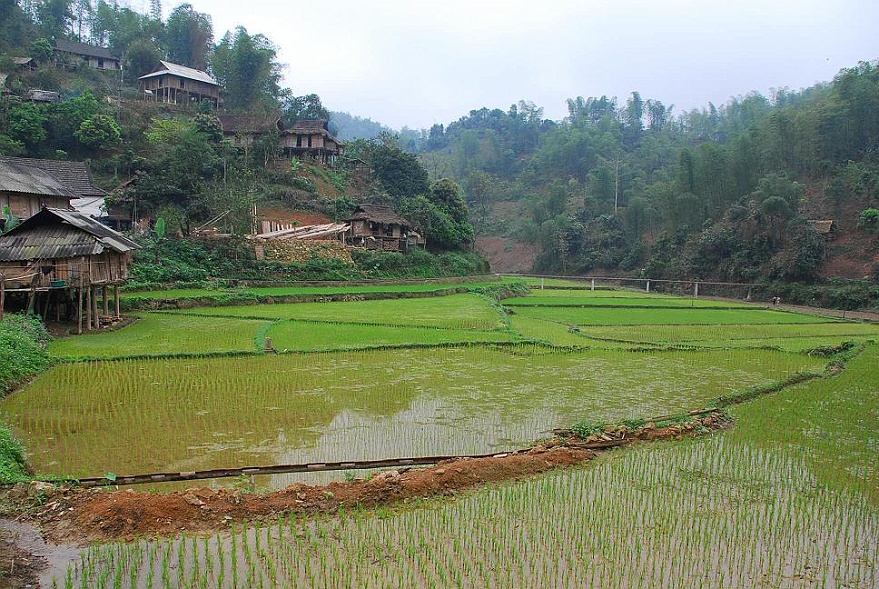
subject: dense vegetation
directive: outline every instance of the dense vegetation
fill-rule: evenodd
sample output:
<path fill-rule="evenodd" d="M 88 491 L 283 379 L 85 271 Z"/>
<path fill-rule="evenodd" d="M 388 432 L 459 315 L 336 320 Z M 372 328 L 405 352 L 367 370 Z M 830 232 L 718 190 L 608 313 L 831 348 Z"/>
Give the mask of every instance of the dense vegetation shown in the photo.
<path fill-rule="evenodd" d="M 879 255 L 875 236 L 879 190 L 879 67 L 866 62 L 844 70 L 831 82 L 800 91 L 776 90 L 771 98 L 755 93 L 733 99 L 725 105 L 673 115 L 673 108 L 633 92 L 624 105 L 607 96 L 569 99 L 569 116 L 557 123 L 543 119 L 541 108 L 524 101 L 505 110 L 482 108 L 446 126 L 434 125 L 415 146 L 428 171 L 457 179 L 463 186 L 478 235 L 500 235 L 534 244 L 538 249 L 535 270 L 571 274 L 607 271 L 674 279 L 699 277 L 733 281 L 812 281 L 818 278 L 830 248 L 808 219 L 833 219 L 867 251 Z M 879 280 L 879 260 L 867 258 L 863 275 Z M 508 214 L 510 202 L 518 204 L 519 217 Z"/>

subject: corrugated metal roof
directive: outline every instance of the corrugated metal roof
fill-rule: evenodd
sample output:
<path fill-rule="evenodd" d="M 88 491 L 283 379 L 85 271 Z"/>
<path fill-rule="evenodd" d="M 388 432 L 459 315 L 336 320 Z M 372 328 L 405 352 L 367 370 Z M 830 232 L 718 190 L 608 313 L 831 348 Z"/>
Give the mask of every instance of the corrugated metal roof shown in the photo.
<path fill-rule="evenodd" d="M 57 259 L 100 254 L 108 248 L 120 254 L 140 248 L 135 242 L 117 232 L 78 212 L 60 209 L 45 208 L 0 237 L 0 261 L 18 261 L 38 259 Z"/>
<path fill-rule="evenodd" d="M 70 192 L 72 197 L 89 197 L 106 196 L 107 192 L 93 184 L 86 164 L 82 162 L 59 160 L 51 160 L 35 158 L 23 158 L 7 156 L 0 156 L 0 163 L 10 163 L 21 167 L 36 168 L 46 173 Z M 4 185 L 0 184 L 0 190 Z"/>
<path fill-rule="evenodd" d="M 205 72 L 196 69 L 165 61 L 160 61 L 163 67 L 156 71 L 145 75 L 138 78 L 141 80 L 148 78 L 169 74 L 218 86 L 218 82 Z"/>
<path fill-rule="evenodd" d="M 21 158 L 12 158 L 0 157 L 0 191 L 31 194 L 72 198 L 79 196 L 64 186 L 52 175 L 38 167 L 30 165 L 24 165 L 13 160 Z"/>

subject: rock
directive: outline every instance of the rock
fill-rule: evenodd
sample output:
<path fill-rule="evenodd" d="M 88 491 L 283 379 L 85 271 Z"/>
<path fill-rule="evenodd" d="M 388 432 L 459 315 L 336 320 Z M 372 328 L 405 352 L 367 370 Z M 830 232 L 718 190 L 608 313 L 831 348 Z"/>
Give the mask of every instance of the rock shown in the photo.
<path fill-rule="evenodd" d="M 434 470 L 436 471 L 433 472 L 438 475 L 442 475 L 446 473 L 446 469 L 442 468 Z"/>
<path fill-rule="evenodd" d="M 193 494 L 188 492 L 183 495 L 184 501 L 189 504 L 195 506 L 201 506 L 205 503 Z"/>
<path fill-rule="evenodd" d="M 51 484 L 38 481 L 32 481 L 29 485 L 27 491 L 27 496 L 30 498 L 35 498 L 39 496 L 47 497 L 53 495 L 57 488 Z"/>

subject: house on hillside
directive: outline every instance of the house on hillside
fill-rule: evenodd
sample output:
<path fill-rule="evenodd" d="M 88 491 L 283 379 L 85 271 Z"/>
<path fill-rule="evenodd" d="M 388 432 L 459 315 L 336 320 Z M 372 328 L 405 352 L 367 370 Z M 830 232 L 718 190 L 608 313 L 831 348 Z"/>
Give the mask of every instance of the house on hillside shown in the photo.
<path fill-rule="evenodd" d="M 406 251 L 411 247 L 424 244 L 419 235 L 413 231 L 411 223 L 399 215 L 390 206 L 370 204 L 362 204 L 357 207 L 352 215 L 344 220 L 351 225 L 346 239 L 347 245 L 392 251 Z"/>
<path fill-rule="evenodd" d="M 60 93 L 53 91 L 49 91 L 38 89 L 33 89 L 28 91 L 25 101 L 37 103 L 56 103 L 62 101 Z"/>
<path fill-rule="evenodd" d="M 107 193 L 93 184 L 86 164 L 81 162 L 0 156 L 0 211 L 5 206 L 9 206 L 11 213 L 20 219 L 27 219 L 41 210 L 44 206 L 65 209 L 80 206 L 101 206 Z"/>
<path fill-rule="evenodd" d="M 245 149 L 260 139 L 271 134 L 280 135 L 285 129 L 280 115 L 276 113 L 271 115 L 249 114 L 224 114 L 218 115 L 222 128 L 224 137 L 228 139 L 238 148 Z"/>
<path fill-rule="evenodd" d="M 220 104 L 220 87 L 216 80 L 205 72 L 195 69 L 165 61 L 160 61 L 160 66 L 154 71 L 139 78 L 141 90 L 147 98 L 169 104 L 176 104 L 187 105 L 193 103 L 198 103 L 205 99 L 211 101 L 215 108 Z"/>
<path fill-rule="evenodd" d="M 285 154 L 297 157 L 309 156 L 326 164 L 334 164 L 337 158 L 342 155 L 345 145 L 328 131 L 328 120 L 299 120 L 282 133 L 282 143 Z"/>
<path fill-rule="evenodd" d="M 36 62 L 30 57 L 11 57 L 12 61 L 16 68 L 16 69 L 34 71 L 37 67 Z"/>
<path fill-rule="evenodd" d="M 0 316 L 3 312 L 7 296 L 27 297 L 27 311 L 40 311 L 45 317 L 52 305 L 58 318 L 76 315 L 79 319 L 80 332 L 84 316 L 89 329 L 100 326 L 101 316 L 110 317 L 108 289 L 113 286 L 115 317 L 120 316 L 118 286 L 126 280 L 133 250 L 140 249 L 136 243 L 92 218 L 72 210 L 45 207 L 0 237 Z M 98 292 L 103 292 L 103 310 L 98 309 Z"/>
<path fill-rule="evenodd" d="M 104 70 L 121 70 L 121 59 L 112 55 L 107 48 L 72 41 L 60 40 L 56 40 L 54 44 L 56 63 L 63 64 L 71 64 L 79 62 L 84 63 L 93 68 Z"/>

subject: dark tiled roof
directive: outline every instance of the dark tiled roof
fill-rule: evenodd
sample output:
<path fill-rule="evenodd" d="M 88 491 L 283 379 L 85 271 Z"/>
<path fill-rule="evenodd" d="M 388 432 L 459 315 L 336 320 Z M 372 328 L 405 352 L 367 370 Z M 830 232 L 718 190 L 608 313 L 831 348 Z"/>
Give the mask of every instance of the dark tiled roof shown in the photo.
<path fill-rule="evenodd" d="M 408 226 L 412 226 L 407 220 L 400 216 L 390 207 L 385 205 L 367 204 L 360 204 L 353 214 L 344 221 L 363 220 L 388 224 L 398 224 Z"/>
<path fill-rule="evenodd" d="M 44 208 L 40 212 L 24 221 L 0 237 L 0 261 L 20 261 L 40 259 L 57 259 L 100 254 L 108 249 L 121 254 L 139 248 L 137 244 L 121 234 L 85 215 L 72 211 L 60 209 Z"/>
<path fill-rule="evenodd" d="M 37 194 L 60 194 L 64 196 L 79 197 L 87 197 L 106 196 L 107 192 L 93 184 L 85 163 L 81 162 L 0 156 L 0 167 L 4 164 L 12 164 L 19 170 L 27 168 L 40 170 L 51 177 L 72 194 L 58 193 L 45 193 L 37 192 Z M 3 185 L 3 177 L 0 173 L 0 189 L 5 189 Z M 30 192 L 24 189 L 17 192 Z"/>
<path fill-rule="evenodd" d="M 0 157 L 0 191 L 31 194 L 46 196 L 60 196 L 74 199 L 77 195 L 65 187 L 52 175 L 36 166 L 21 164 L 11 160 L 16 160 L 20 158 L 12 158 Z"/>
<path fill-rule="evenodd" d="M 119 58 L 112 55 L 109 50 L 105 48 L 77 42 L 62 40 L 57 40 L 55 43 L 55 49 L 63 52 L 106 59 L 119 60 Z"/>

